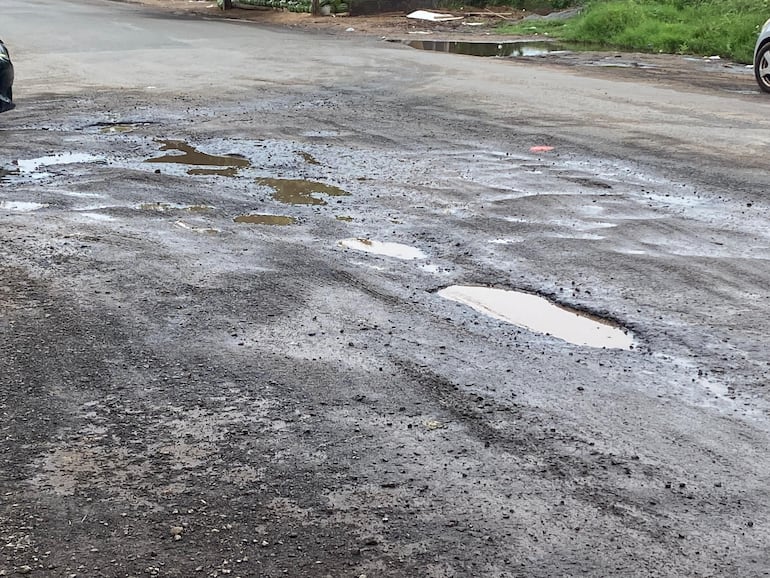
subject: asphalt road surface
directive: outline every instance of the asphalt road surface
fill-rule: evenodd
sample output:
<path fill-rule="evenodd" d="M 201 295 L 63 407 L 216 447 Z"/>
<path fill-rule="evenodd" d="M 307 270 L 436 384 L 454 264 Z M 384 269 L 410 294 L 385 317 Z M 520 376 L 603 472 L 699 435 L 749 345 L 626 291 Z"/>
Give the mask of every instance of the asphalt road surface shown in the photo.
<path fill-rule="evenodd" d="M 768 190 L 768 99 L 755 88 L 750 70 L 679 58 L 662 68 L 619 57 L 617 66 L 566 66 L 552 59 L 489 59 L 421 51 L 375 38 L 269 29 L 245 23 L 180 17 L 97 0 L 3 0 L 0 32 L 16 63 L 16 109 L 0 118 L 0 576 L 322 576 L 338 577 L 659 576 L 759 576 L 770 570 L 770 459 L 767 333 L 770 329 Z M 606 342 L 592 343 L 564 334 L 578 321 L 602 324 Z M 543 296 L 568 318 L 545 328 L 547 303 L 515 300 Z M 477 288 L 495 289 L 491 303 L 481 303 Z"/>

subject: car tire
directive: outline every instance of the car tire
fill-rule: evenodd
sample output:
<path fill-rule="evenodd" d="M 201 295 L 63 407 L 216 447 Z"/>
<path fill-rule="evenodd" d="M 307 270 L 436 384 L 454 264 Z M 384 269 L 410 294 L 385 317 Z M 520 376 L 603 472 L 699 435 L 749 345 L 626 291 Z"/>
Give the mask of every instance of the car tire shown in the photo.
<path fill-rule="evenodd" d="M 755 77 L 758 85 L 763 92 L 770 93 L 770 42 L 768 42 L 762 45 L 757 53 L 754 64 Z"/>

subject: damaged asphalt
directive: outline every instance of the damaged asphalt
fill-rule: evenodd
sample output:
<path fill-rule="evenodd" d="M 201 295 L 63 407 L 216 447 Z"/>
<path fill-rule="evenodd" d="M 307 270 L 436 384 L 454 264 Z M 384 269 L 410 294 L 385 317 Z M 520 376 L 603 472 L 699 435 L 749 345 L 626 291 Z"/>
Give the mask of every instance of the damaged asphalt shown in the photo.
<path fill-rule="evenodd" d="M 716 70 L 690 87 L 673 57 L 638 79 L 633 70 L 575 64 L 572 56 L 523 62 L 423 52 L 373 38 L 343 38 L 229 22 L 174 17 L 114 2 L 6 0 L 2 33 L 14 56 L 16 109 L 0 120 L 0 575 L 80 576 L 758 576 L 770 567 L 768 556 L 768 314 L 768 179 L 764 164 L 767 100 L 754 88 L 750 71 Z M 452 286 L 481 286 L 535 294 L 627 332 L 634 345 L 617 349 L 579 345 L 487 315 L 440 292 Z"/>

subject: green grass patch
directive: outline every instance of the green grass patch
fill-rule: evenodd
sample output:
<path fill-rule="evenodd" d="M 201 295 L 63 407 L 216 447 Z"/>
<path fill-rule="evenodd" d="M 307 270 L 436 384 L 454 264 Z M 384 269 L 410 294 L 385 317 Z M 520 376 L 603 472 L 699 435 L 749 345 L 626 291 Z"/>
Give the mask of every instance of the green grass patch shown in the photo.
<path fill-rule="evenodd" d="M 715 55 L 742 63 L 751 63 L 757 34 L 762 23 L 770 17 L 770 0 L 595 0 L 585 6 L 581 14 L 565 21 L 531 20 L 511 26 L 503 26 L 500 30 L 505 33 L 546 35 L 566 41 L 637 51 L 710 56 Z"/>

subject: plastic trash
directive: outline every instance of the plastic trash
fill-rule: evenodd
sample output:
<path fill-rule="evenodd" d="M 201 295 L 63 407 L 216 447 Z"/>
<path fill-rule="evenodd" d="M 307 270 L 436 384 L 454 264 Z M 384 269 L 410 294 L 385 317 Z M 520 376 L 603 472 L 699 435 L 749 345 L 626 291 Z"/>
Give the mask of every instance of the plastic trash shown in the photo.
<path fill-rule="evenodd" d="M 434 12 L 423 10 L 418 10 L 413 12 L 412 12 L 406 16 L 407 18 L 430 21 L 437 22 L 444 22 L 456 20 L 462 20 L 464 16 L 455 16 L 451 14 L 436 13 Z"/>
<path fill-rule="evenodd" d="M 14 71 L 9 52 L 4 43 L 0 39 L 0 112 L 4 112 L 13 109 L 15 106 L 12 95 L 12 88 L 14 77 Z"/>

